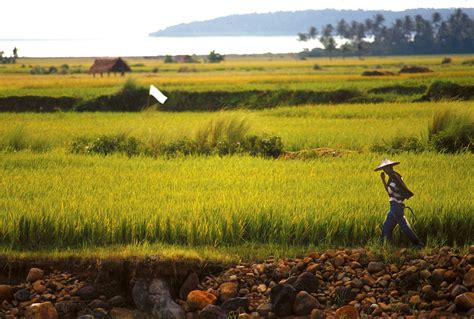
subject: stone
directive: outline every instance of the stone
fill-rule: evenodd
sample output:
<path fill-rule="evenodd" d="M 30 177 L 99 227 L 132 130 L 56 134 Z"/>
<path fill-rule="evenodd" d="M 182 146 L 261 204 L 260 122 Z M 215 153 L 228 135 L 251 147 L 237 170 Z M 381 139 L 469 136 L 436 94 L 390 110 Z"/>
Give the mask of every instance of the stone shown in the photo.
<path fill-rule="evenodd" d="M 339 267 L 343 265 L 344 265 L 345 261 L 345 258 L 342 256 L 336 256 L 334 260 L 334 265 L 335 267 Z"/>
<path fill-rule="evenodd" d="M 392 311 L 392 309 L 391 305 L 388 305 L 382 302 L 381 302 L 377 303 L 377 304 L 382 311 L 384 312 L 388 312 Z"/>
<path fill-rule="evenodd" d="M 34 291 L 40 294 L 41 294 L 46 290 L 46 286 L 45 286 L 43 281 L 42 280 L 38 280 L 34 282 L 33 281 L 32 287 Z"/>
<path fill-rule="evenodd" d="M 95 315 L 88 314 L 84 314 L 86 315 L 81 315 L 76 318 L 78 319 L 95 319 L 94 316 Z"/>
<path fill-rule="evenodd" d="M 272 304 L 267 302 L 261 304 L 257 307 L 257 311 L 260 315 L 261 316 L 266 318 L 268 315 L 272 310 Z"/>
<path fill-rule="evenodd" d="M 103 309 L 110 310 L 111 307 L 110 307 L 109 303 L 108 303 L 104 301 L 99 299 L 94 299 L 96 300 L 91 301 L 88 306 L 91 309 L 101 308 Z"/>
<path fill-rule="evenodd" d="M 238 283 L 236 282 L 224 282 L 226 283 L 222 283 L 219 287 L 220 297 L 222 301 L 226 301 L 228 299 L 236 297 L 238 293 Z"/>
<path fill-rule="evenodd" d="M 38 268 L 31 268 L 27 276 L 26 280 L 28 283 L 32 283 L 38 280 L 39 280 L 43 279 L 44 273 L 44 271 Z"/>
<path fill-rule="evenodd" d="M 446 269 L 440 268 L 436 268 L 432 273 L 432 281 L 435 285 L 439 285 L 443 280 L 444 278 L 444 274 L 446 271 Z"/>
<path fill-rule="evenodd" d="M 246 313 L 240 313 L 238 317 L 238 319 L 252 319 L 252 316 L 250 314 Z"/>
<path fill-rule="evenodd" d="M 28 290 L 24 289 L 19 289 L 14 295 L 15 299 L 20 302 L 24 302 L 30 300 L 30 292 Z"/>
<path fill-rule="evenodd" d="M 325 317 L 323 311 L 322 311 L 318 309 L 313 309 L 310 315 L 310 319 L 324 319 Z"/>
<path fill-rule="evenodd" d="M 450 269 L 445 272 L 443 276 L 443 279 L 449 283 L 453 282 L 456 278 L 457 277 L 457 273 L 454 271 Z"/>
<path fill-rule="evenodd" d="M 94 287 L 90 285 L 86 285 L 78 290 L 76 293 L 77 296 L 81 298 L 81 300 L 90 300 L 94 299 L 98 297 L 95 287 Z"/>
<path fill-rule="evenodd" d="M 194 290 L 197 290 L 199 283 L 199 278 L 197 274 L 198 273 L 192 272 L 187 277 L 182 285 L 180 289 L 179 295 L 182 300 L 186 300 L 189 293 Z"/>
<path fill-rule="evenodd" d="M 359 289 L 363 287 L 364 283 L 358 278 L 354 278 L 351 282 L 351 286 L 355 288 L 359 288 Z"/>
<path fill-rule="evenodd" d="M 421 303 L 421 299 L 419 295 L 414 295 L 410 297 L 409 302 L 411 305 L 415 306 L 420 304 Z"/>
<path fill-rule="evenodd" d="M 474 292 L 465 292 L 465 293 L 458 295 L 455 299 L 455 303 L 457 308 L 467 311 L 468 311 L 474 308 Z"/>
<path fill-rule="evenodd" d="M 470 245 L 469 250 L 469 254 L 474 254 L 474 245 Z"/>
<path fill-rule="evenodd" d="M 296 296 L 295 301 L 293 305 L 293 311 L 295 315 L 300 316 L 306 316 L 310 315 L 312 310 L 319 307 L 319 303 L 317 299 L 305 291 L 300 291 Z"/>
<path fill-rule="evenodd" d="M 272 305 L 272 311 L 278 316 L 287 316 L 292 314 L 293 306 L 296 297 L 297 291 L 293 286 L 285 284 L 279 284 L 271 289 L 270 298 Z"/>
<path fill-rule="evenodd" d="M 263 294 L 264 293 L 266 292 L 268 287 L 264 284 L 261 284 L 257 286 L 257 290 L 258 292 Z"/>
<path fill-rule="evenodd" d="M 193 309 L 198 310 L 200 310 L 204 308 L 208 305 L 212 305 L 216 303 L 217 297 L 214 295 L 208 292 L 199 290 L 194 290 L 189 293 L 187 298 L 187 302 L 189 306 Z"/>
<path fill-rule="evenodd" d="M 474 267 L 471 267 L 469 271 L 464 275 L 463 281 L 463 285 L 468 288 L 469 288 L 474 286 Z"/>
<path fill-rule="evenodd" d="M 234 311 L 238 310 L 239 308 L 245 310 L 243 311 L 248 311 L 250 303 L 248 298 L 244 297 L 237 297 L 235 298 L 231 298 L 226 300 L 221 306 L 222 309 L 227 312 Z"/>
<path fill-rule="evenodd" d="M 133 319 L 134 317 L 134 311 L 129 309 L 121 308 L 112 308 L 109 313 L 110 318 L 113 319 Z"/>
<path fill-rule="evenodd" d="M 226 313 L 220 307 L 210 304 L 209 304 L 203 308 L 199 313 L 198 319 L 226 319 L 227 317 Z"/>
<path fill-rule="evenodd" d="M 56 319 L 58 318 L 58 314 L 55 308 L 51 302 L 46 302 L 42 303 L 35 303 L 25 308 L 25 318 L 28 319 Z"/>
<path fill-rule="evenodd" d="M 125 305 L 127 302 L 126 298 L 120 295 L 118 295 L 109 299 L 108 302 L 109 303 L 111 307 L 119 307 Z"/>
<path fill-rule="evenodd" d="M 303 272 L 302 274 L 298 276 L 296 280 L 292 285 L 295 289 L 297 291 L 305 291 L 309 293 L 312 293 L 317 292 L 318 286 L 319 288 L 319 281 L 317 277 L 313 274 L 309 272 Z"/>
<path fill-rule="evenodd" d="M 6 300 L 9 301 L 13 300 L 14 296 L 14 287 L 9 285 L 0 285 L 0 301 Z"/>
<path fill-rule="evenodd" d="M 452 293 L 450 295 L 454 298 L 459 295 L 468 291 L 468 289 L 467 288 L 459 284 L 455 286 L 451 292 Z"/>
<path fill-rule="evenodd" d="M 368 286 L 371 287 L 375 286 L 376 282 L 376 280 L 372 277 L 368 275 L 366 275 L 362 277 L 361 280 L 363 283 L 363 284 Z"/>
<path fill-rule="evenodd" d="M 106 318 L 108 313 L 107 312 L 105 309 L 101 308 L 97 308 L 93 310 L 92 313 L 94 319 L 104 319 Z"/>
<path fill-rule="evenodd" d="M 359 318 L 358 312 L 357 311 L 355 307 L 350 305 L 346 305 L 337 309 L 335 315 L 335 319 L 355 319 Z"/>
<path fill-rule="evenodd" d="M 78 304 L 72 301 L 62 301 L 56 303 L 55 306 L 56 309 L 60 318 L 67 318 L 72 317 L 75 313 L 76 309 L 77 311 Z"/>
<path fill-rule="evenodd" d="M 382 262 L 377 262 L 373 261 L 368 264 L 368 269 L 369 273 L 374 273 L 379 272 L 384 269 L 384 263 Z"/>

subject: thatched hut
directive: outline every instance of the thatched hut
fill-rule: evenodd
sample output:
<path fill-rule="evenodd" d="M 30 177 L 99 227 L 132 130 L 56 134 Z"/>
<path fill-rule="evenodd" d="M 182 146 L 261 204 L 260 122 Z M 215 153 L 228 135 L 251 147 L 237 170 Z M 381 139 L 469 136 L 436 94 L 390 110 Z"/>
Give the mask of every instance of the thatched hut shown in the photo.
<path fill-rule="evenodd" d="M 123 76 L 125 72 L 131 72 L 131 70 L 127 63 L 123 59 L 119 58 L 100 58 L 95 60 L 89 71 L 91 73 L 95 76 L 96 73 L 100 73 L 101 77 L 106 72 L 109 76 L 112 71 L 114 75 L 118 72 Z"/>

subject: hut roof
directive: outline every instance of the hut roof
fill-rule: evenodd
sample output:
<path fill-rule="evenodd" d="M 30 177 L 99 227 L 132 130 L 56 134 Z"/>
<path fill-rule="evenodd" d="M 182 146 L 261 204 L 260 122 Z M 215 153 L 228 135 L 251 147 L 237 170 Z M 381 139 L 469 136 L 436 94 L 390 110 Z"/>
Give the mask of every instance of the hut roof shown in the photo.
<path fill-rule="evenodd" d="M 131 72 L 130 68 L 124 60 L 120 58 L 101 58 L 95 60 L 89 71 L 91 73 L 96 73 L 117 72 Z"/>

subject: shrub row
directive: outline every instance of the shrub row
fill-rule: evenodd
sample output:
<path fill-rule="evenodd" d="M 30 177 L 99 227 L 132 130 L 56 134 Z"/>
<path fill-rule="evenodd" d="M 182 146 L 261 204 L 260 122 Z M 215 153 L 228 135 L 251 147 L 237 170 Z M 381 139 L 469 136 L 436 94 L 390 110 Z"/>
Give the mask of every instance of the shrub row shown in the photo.
<path fill-rule="evenodd" d="M 182 155 L 186 156 L 191 155 L 217 155 L 221 156 L 238 154 L 274 158 L 279 157 L 283 151 L 283 144 L 280 137 L 275 136 L 265 137 L 253 135 L 245 136 L 242 140 L 235 142 L 226 139 L 217 141 L 215 145 L 208 143 L 199 143 L 198 141 L 187 138 L 180 139 L 166 143 L 162 143 L 155 145 L 147 144 L 135 137 L 120 134 L 116 135 L 103 135 L 96 138 L 89 138 L 81 137 L 76 139 L 70 144 L 69 151 L 74 154 L 91 154 L 108 155 L 116 153 L 124 154 L 129 157 L 142 155 L 156 157 L 161 156 L 172 157 Z"/>

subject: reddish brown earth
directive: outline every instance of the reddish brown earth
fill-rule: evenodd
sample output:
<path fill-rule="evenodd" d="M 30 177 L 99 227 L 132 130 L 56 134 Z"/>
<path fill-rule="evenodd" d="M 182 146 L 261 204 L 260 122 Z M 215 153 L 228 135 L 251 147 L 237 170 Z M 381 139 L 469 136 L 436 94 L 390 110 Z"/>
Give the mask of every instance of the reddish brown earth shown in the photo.
<path fill-rule="evenodd" d="M 223 319 L 229 316 L 240 319 L 289 317 L 334 318 L 400 317 L 410 318 L 474 317 L 474 245 L 464 254 L 445 246 L 428 254 L 410 255 L 403 249 L 385 259 L 363 249 L 341 249 L 310 253 L 305 257 L 293 259 L 276 259 L 272 258 L 254 263 L 243 263 L 227 266 L 194 262 L 168 262 L 157 259 L 100 261 L 72 259 L 60 261 L 36 260 L 0 260 L 0 318 L 152 318 Z"/>

